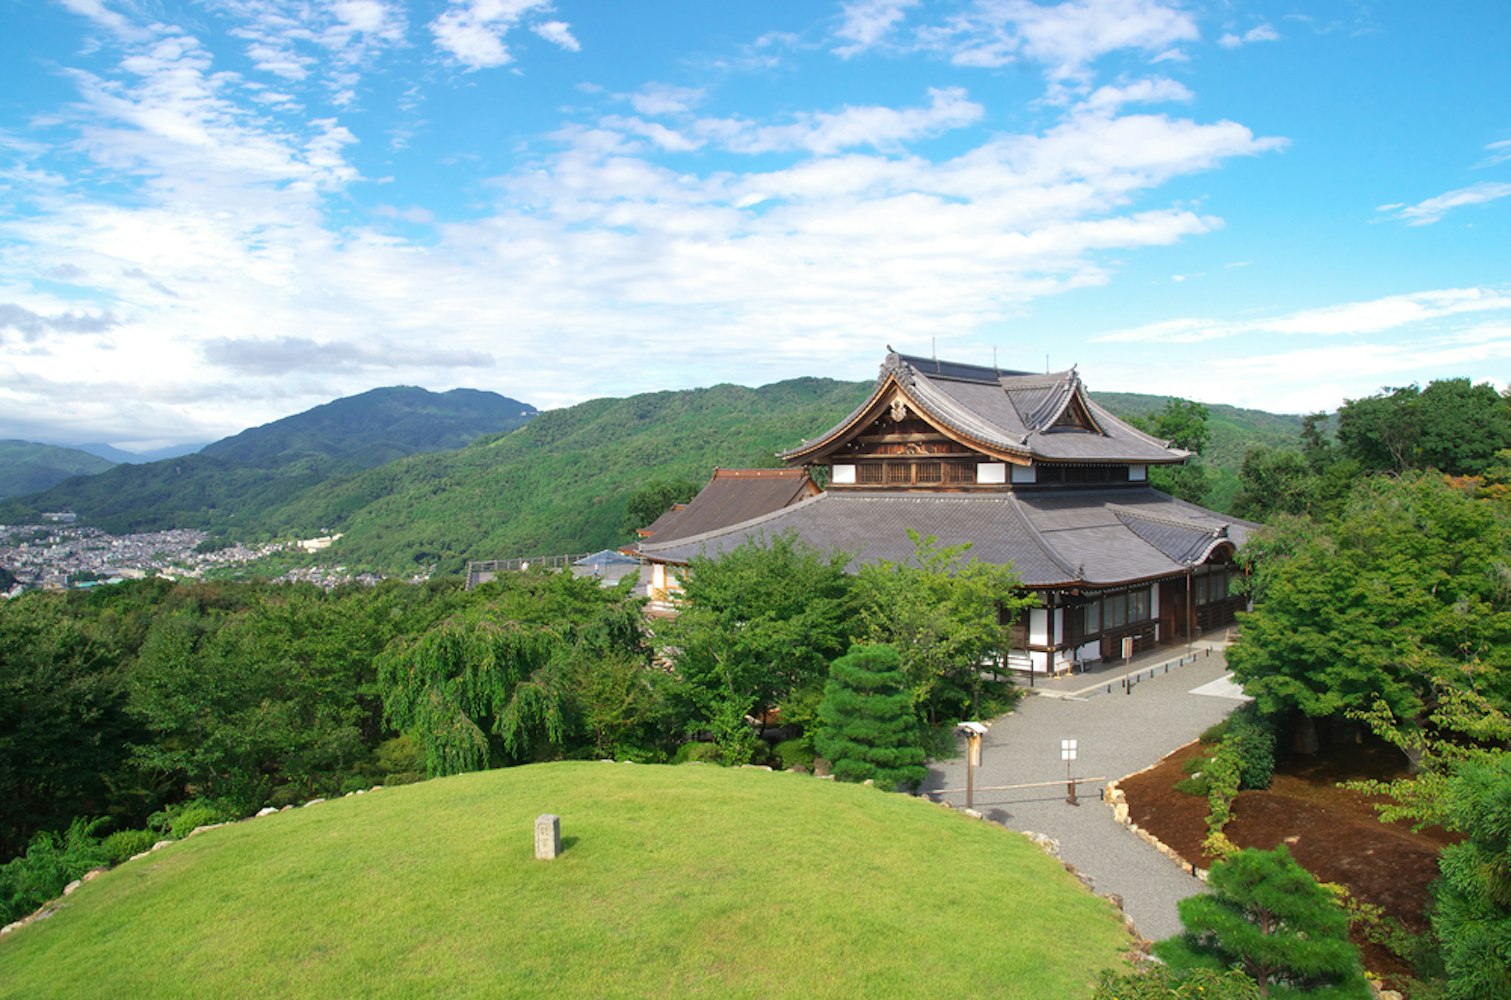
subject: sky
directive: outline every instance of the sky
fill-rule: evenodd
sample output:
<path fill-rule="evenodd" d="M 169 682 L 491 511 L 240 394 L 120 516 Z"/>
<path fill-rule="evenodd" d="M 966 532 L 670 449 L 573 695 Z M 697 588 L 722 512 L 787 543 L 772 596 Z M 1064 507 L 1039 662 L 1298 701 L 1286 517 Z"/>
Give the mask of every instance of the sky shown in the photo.
<path fill-rule="evenodd" d="M 1511 15 L 1502 0 L 1277 3 L 1242 0 L 722 0 L 0 0 L 0 437 L 141 449 L 211 440 L 377 386 L 476 387 L 550 409 L 602 396 L 802 377 L 873 379 L 888 350 L 1030 371 L 1076 367 L 1090 390 L 1144 392 L 1293 413 L 1327 410 L 1388 387 L 1463 376 L 1505 387 L 1511 368 Z"/>

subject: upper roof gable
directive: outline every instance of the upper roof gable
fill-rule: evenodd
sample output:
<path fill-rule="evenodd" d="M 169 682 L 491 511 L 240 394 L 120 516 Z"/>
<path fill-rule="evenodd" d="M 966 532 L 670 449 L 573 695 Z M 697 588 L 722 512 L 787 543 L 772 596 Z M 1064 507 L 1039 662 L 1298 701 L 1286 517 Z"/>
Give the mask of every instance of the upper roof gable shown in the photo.
<path fill-rule="evenodd" d="M 1038 374 L 904 355 L 890 351 L 880 370 L 875 390 L 856 410 L 825 433 L 780 455 L 787 463 L 822 461 L 864 430 L 895 397 L 911 405 L 920 418 L 975 449 L 1002 460 L 1024 464 L 1031 461 L 1058 462 L 1171 464 L 1184 461 L 1190 454 L 1120 421 L 1090 399 L 1075 367 L 1063 372 Z"/>
<path fill-rule="evenodd" d="M 750 469 L 716 468 L 710 480 L 698 494 L 685 505 L 677 505 L 640 532 L 641 537 L 662 543 L 715 530 L 775 511 L 819 492 L 817 484 L 800 468 Z"/>

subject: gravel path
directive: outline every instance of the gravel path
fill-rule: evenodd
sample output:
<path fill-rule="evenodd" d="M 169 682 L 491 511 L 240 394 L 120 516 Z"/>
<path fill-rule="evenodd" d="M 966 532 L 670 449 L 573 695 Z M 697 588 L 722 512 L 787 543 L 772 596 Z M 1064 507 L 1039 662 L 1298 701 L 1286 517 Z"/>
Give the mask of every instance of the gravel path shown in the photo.
<path fill-rule="evenodd" d="M 1231 696 L 1236 689 L 1218 682 L 1228 671 L 1220 650 L 1150 678 L 1144 663 L 1145 676 L 1125 695 L 1118 681 L 1122 671 L 1055 682 L 1022 701 L 1016 711 L 995 721 L 984 738 L 981 764 L 975 771 L 974 807 L 989 819 L 1015 830 L 1044 834 L 1059 841 L 1061 857 L 1091 878 L 1098 893 L 1121 895 L 1126 912 L 1144 937 L 1157 940 L 1181 931 L 1175 902 L 1200 890 L 1203 884 L 1116 822 L 1099 792 L 1106 782 L 1145 769 L 1225 716 L 1240 703 Z M 962 757 L 933 765 L 922 790 L 959 806 L 965 803 L 966 765 Z M 1079 786 L 1077 807 L 1066 802 L 1066 765 L 1060 757 L 1060 740 L 1077 739 L 1079 758 L 1071 765 L 1076 776 L 1103 780 Z M 1051 787 L 990 791 L 989 787 L 1056 781 Z M 1103 693 L 1110 682 L 1113 694 Z"/>

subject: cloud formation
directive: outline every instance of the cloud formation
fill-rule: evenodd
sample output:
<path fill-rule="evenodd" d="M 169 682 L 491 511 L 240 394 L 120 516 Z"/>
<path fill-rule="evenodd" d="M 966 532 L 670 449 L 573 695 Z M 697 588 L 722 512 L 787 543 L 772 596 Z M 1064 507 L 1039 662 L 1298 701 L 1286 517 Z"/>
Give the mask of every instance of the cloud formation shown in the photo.
<path fill-rule="evenodd" d="M 1469 186 L 1452 190 L 1411 205 L 1393 204 L 1379 206 L 1378 211 L 1390 213 L 1393 217 L 1413 226 L 1429 225 L 1438 222 L 1454 209 L 1489 203 L 1511 195 L 1511 183 L 1483 181 Z"/>

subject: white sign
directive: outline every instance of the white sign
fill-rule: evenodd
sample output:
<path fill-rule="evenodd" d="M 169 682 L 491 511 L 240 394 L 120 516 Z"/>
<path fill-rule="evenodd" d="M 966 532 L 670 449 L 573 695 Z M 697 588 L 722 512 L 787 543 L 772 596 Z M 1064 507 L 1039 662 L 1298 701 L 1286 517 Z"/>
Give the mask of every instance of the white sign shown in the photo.
<path fill-rule="evenodd" d="M 1061 758 L 1065 761 L 1077 760 L 1078 746 L 1078 741 L 1075 739 L 1061 739 Z"/>

